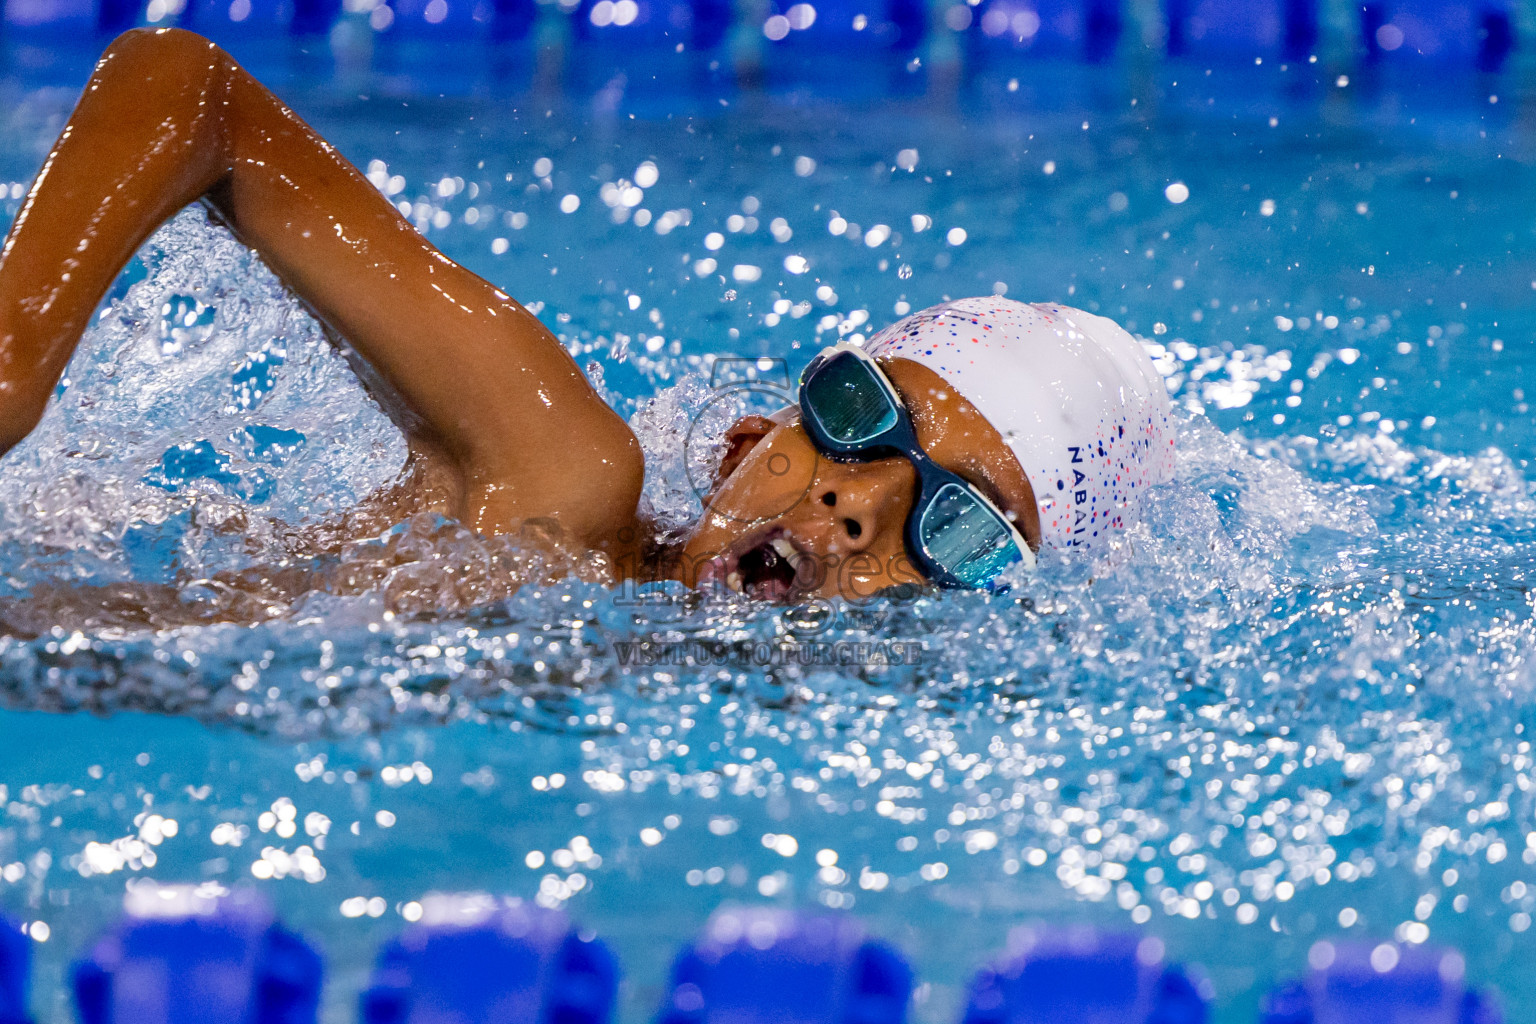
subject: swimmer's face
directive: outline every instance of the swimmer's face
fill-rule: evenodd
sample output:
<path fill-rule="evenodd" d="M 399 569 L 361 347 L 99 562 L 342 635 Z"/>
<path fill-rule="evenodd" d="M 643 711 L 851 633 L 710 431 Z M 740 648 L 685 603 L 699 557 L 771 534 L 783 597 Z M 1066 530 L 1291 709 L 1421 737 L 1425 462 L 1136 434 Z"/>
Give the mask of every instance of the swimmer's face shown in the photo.
<path fill-rule="evenodd" d="M 906 553 L 903 528 L 916 496 L 917 474 L 908 459 L 898 456 L 866 462 L 838 462 L 819 454 L 801 425 L 798 408 L 792 406 L 769 417 L 746 416 L 727 432 L 728 452 L 703 516 L 684 549 L 682 575 L 688 584 L 720 583 L 750 595 L 776 600 L 796 600 L 807 596 L 864 598 L 896 585 L 928 583 Z M 1029 481 L 996 429 L 936 373 L 913 361 L 898 358 L 880 361 L 911 415 L 919 443 L 936 463 L 973 482 L 1011 518 L 1033 548 L 1040 544 L 1038 513 Z"/>

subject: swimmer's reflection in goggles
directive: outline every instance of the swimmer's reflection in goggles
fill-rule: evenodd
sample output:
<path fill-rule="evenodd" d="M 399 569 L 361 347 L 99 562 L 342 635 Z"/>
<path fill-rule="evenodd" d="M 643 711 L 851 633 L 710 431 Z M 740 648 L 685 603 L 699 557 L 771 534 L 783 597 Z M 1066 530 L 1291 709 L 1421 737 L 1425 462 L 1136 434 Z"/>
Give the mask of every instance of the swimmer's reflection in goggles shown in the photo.
<path fill-rule="evenodd" d="M 840 461 L 868 461 L 893 455 L 907 457 L 918 475 L 918 495 L 904 525 L 904 539 L 909 555 L 928 579 L 947 588 L 996 589 L 999 576 L 1014 566 L 1036 567 L 1034 552 L 1006 515 L 971 483 L 936 464 L 918 444 L 911 418 L 894 386 L 872 358 L 859 347 L 844 343 L 824 349 L 806 368 L 800 381 L 799 398 L 803 426 L 819 453 Z"/>

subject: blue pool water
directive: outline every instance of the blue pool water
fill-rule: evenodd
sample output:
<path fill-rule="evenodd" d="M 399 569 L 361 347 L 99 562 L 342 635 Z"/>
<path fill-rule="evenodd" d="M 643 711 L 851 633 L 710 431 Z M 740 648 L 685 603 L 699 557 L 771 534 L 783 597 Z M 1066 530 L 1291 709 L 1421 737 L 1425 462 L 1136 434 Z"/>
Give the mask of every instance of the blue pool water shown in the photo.
<path fill-rule="evenodd" d="M 1180 407 L 1178 480 L 1153 494 L 1143 523 L 1098 561 L 1049 559 L 1025 591 L 795 610 L 715 604 L 573 580 L 545 584 L 514 547 L 421 521 L 325 562 L 288 526 L 318 523 L 399 470 L 404 446 L 296 302 L 200 212 L 185 214 L 152 241 L 102 309 L 39 431 L 0 465 L 1 717 L 0 908 L 33 924 L 42 1020 L 69 1019 L 60 981 L 69 956 L 110 920 L 135 877 L 255 885 L 328 952 L 328 1020 L 348 1020 L 373 952 L 430 889 L 488 889 L 561 905 L 608 938 L 626 965 L 625 1020 L 643 1021 L 657 1002 L 669 952 L 728 901 L 853 909 L 918 966 L 917 1019 L 952 1021 L 965 977 L 1024 919 L 1149 930 L 1210 977 L 1222 1022 L 1250 1021 L 1260 990 L 1301 968 L 1314 940 L 1340 935 L 1460 946 L 1473 981 L 1498 985 L 1513 1021 L 1536 1013 L 1529 971 L 1536 883 L 1530 740 L 1536 516 L 1527 376 L 1536 314 L 1536 170 L 1526 101 L 1473 78 L 1431 82 L 1193 64 L 1097 70 L 1040 62 L 958 83 L 875 68 L 840 102 L 780 83 L 763 94 L 583 69 L 591 90 L 466 73 L 453 94 L 425 94 L 405 70 L 314 72 L 301 55 L 256 65 L 447 253 L 534 306 L 636 425 L 651 457 L 648 499 L 667 522 L 688 514 L 718 405 L 711 356 L 766 357 L 761 379 L 797 369 L 816 349 L 947 297 L 990 292 L 1067 302 L 1116 317 L 1150 344 Z M 0 91 L 0 175 L 11 216 L 83 79 L 15 64 Z M 758 667 L 755 652 L 887 639 L 912 642 L 913 664 Z M 635 641 L 742 640 L 723 663 L 696 667 L 637 662 Z M 234 598 L 217 575 L 270 564 L 293 570 L 283 591 Z M 146 628 L 137 583 L 168 586 Z M 686 426 L 702 413 L 703 442 L 685 449 Z"/>

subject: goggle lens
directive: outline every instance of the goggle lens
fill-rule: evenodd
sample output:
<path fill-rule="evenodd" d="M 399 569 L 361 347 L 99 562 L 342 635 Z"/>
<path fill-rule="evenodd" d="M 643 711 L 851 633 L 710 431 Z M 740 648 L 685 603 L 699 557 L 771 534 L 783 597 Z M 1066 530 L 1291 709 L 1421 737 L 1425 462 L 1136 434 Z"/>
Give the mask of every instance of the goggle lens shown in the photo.
<path fill-rule="evenodd" d="M 814 417 L 822 430 L 832 441 L 841 446 L 852 446 L 867 443 L 890 431 L 897 423 L 897 410 L 890 395 L 870 367 L 855 356 L 839 353 L 832 356 L 805 379 L 802 395 L 802 411 Z"/>
<path fill-rule="evenodd" d="M 951 482 L 941 486 L 922 512 L 918 532 L 925 554 L 968 587 L 984 588 L 1006 569 L 1022 559 L 1008 525 L 998 519 L 997 514 L 967 489 Z"/>

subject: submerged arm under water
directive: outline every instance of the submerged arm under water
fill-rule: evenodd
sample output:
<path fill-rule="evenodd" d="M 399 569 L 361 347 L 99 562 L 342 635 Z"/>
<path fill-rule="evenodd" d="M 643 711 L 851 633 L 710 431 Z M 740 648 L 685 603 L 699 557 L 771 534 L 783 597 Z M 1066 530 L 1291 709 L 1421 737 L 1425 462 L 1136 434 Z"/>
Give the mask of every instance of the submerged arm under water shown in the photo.
<path fill-rule="evenodd" d="M 611 548 L 618 532 L 633 525 L 643 472 L 642 455 L 630 429 L 595 393 L 558 340 L 517 301 L 441 254 L 340 154 L 218 47 L 193 33 L 163 29 L 127 32 L 106 51 L 0 250 L 0 454 L 12 448 L 36 425 L 98 302 L 135 251 L 165 220 L 189 203 L 202 200 L 361 358 L 363 374 L 419 452 L 440 453 L 451 472 L 434 475 L 433 491 L 445 511 L 484 533 L 513 532 L 530 519 L 554 520 L 566 538 L 586 547 Z M 407 492 L 418 507 L 426 496 L 420 486 Z"/>

